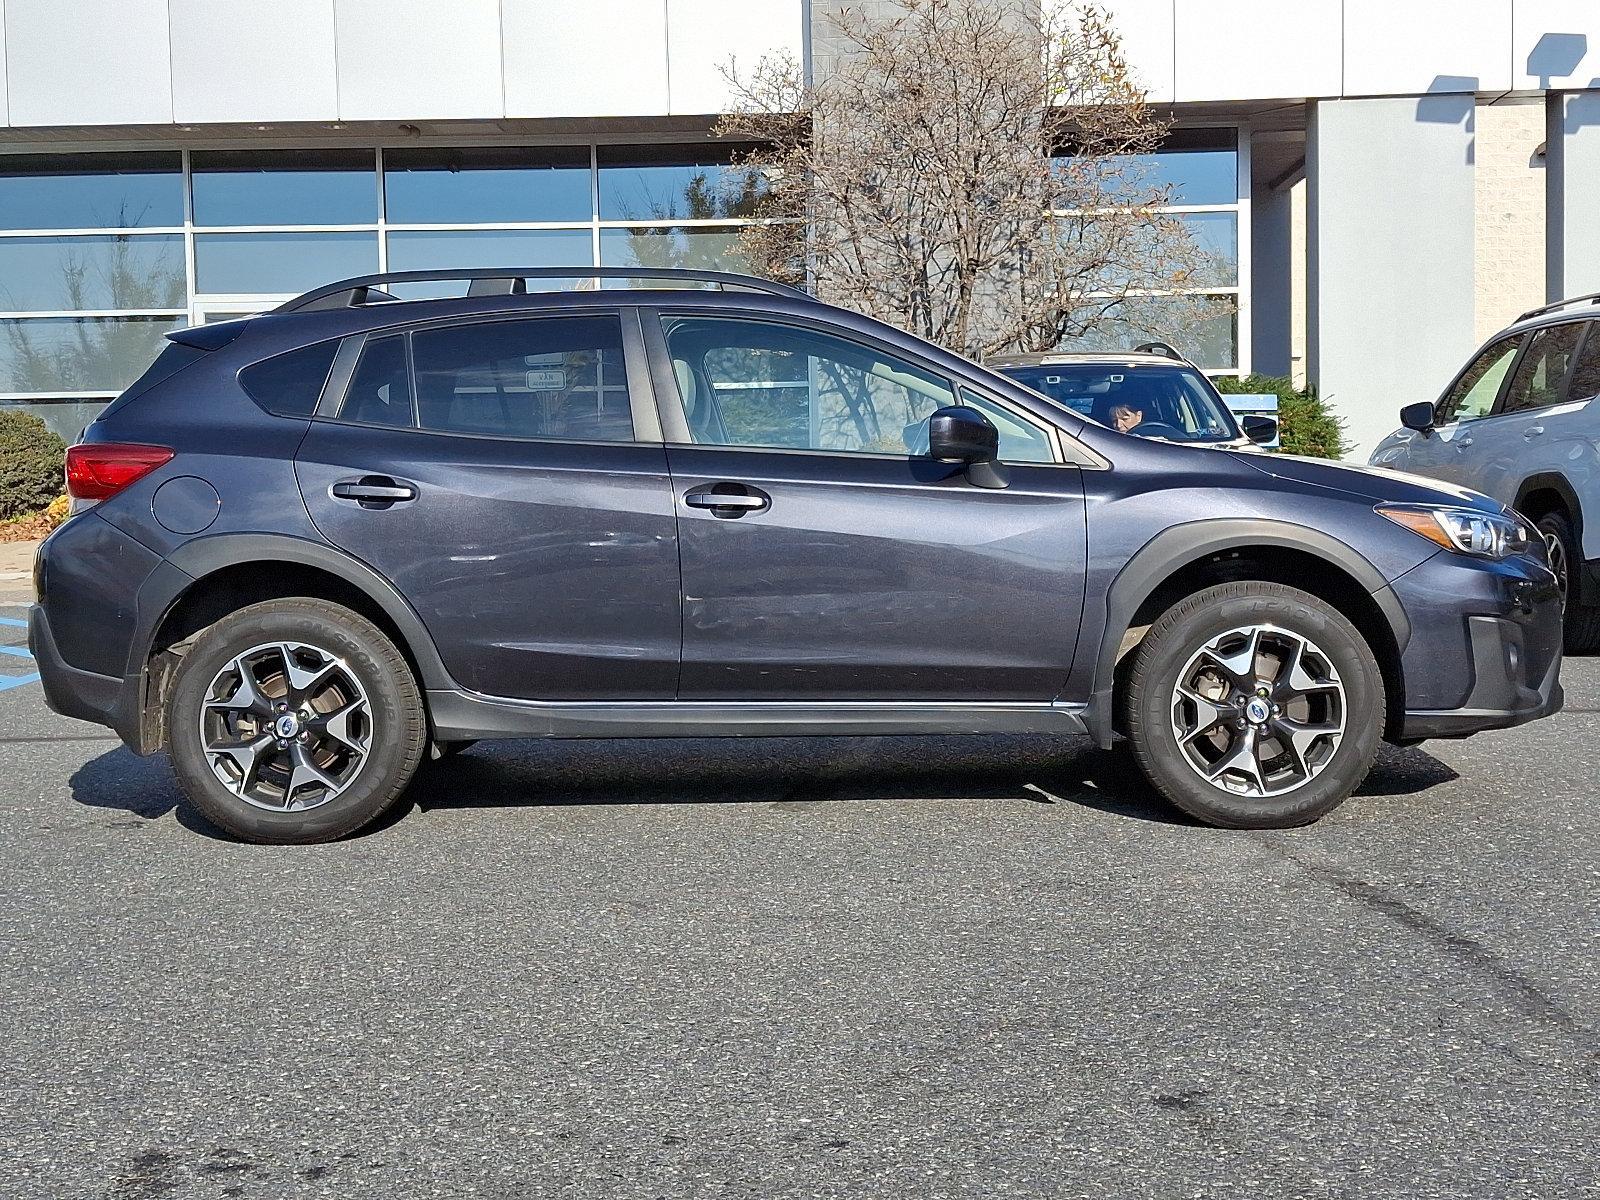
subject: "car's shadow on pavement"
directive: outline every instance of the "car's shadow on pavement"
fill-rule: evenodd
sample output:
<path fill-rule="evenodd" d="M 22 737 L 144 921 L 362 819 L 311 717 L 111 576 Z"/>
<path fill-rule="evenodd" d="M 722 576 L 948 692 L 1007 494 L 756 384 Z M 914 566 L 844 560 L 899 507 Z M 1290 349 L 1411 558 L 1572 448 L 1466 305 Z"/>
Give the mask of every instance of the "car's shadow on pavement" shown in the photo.
<path fill-rule="evenodd" d="M 1126 751 L 1104 752 L 1085 741 L 1026 736 L 995 736 L 502 742 L 480 745 L 447 760 L 425 764 L 401 803 L 358 837 L 383 833 L 414 809 L 431 812 L 488 808 L 554 808 L 589 805 L 738 803 L 797 808 L 826 803 L 908 800 L 1016 801 L 1083 806 L 1124 818 L 1162 824 L 1191 824 L 1190 819 L 1149 790 Z M 73 798 L 85 807 L 125 812 L 150 821 L 174 812 L 182 826 L 208 837 L 227 838 L 185 800 L 163 754 L 143 759 L 120 747 L 83 764 L 70 779 Z M 1385 747 L 1357 795 L 1371 797 L 1407 796 L 1456 779 L 1456 771 L 1419 748 Z"/>

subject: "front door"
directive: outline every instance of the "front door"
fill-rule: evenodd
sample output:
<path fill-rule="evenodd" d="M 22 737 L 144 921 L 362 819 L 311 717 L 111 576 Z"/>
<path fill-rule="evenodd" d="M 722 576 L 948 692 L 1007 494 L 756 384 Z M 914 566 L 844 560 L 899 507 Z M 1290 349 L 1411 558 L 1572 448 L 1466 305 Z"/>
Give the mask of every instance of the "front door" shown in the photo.
<path fill-rule="evenodd" d="M 1567 386 L 1587 322 L 1567 321 L 1534 330 L 1493 415 L 1479 422 L 1472 457 L 1475 469 L 1463 474 L 1460 481 L 1507 504 L 1516 504 L 1523 481 L 1546 472 L 1565 477 L 1574 465 L 1588 458 L 1588 422 L 1578 416 L 1590 396 L 1568 398 Z"/>
<path fill-rule="evenodd" d="M 743 317 L 666 315 L 654 347 L 678 517 L 684 600 L 680 698 L 697 700 L 1051 700 L 1064 686 L 1076 640 L 1084 587 L 1085 517 L 1079 470 L 1062 462 L 1053 431 L 909 357 L 820 326 Z M 975 487 L 961 472 L 918 453 L 932 410 L 959 401 L 983 408 L 1002 431 L 1002 458 L 1012 460 L 1008 488 Z"/>
<path fill-rule="evenodd" d="M 297 458 L 303 498 L 322 534 L 389 578 L 422 618 L 454 679 L 469 690 L 494 696 L 547 700 L 670 699 L 675 692 L 680 634 L 676 527 L 664 449 L 656 439 L 647 383 L 629 376 L 621 313 L 603 312 L 579 316 L 498 318 L 369 335 L 333 368 L 352 372 L 336 417 L 314 421 Z"/>
<path fill-rule="evenodd" d="M 1518 333 L 1496 340 L 1479 353 L 1462 372 L 1435 406 L 1435 428 L 1425 435 L 1419 434 L 1410 438 L 1404 470 L 1461 484 L 1477 466 L 1476 443 L 1479 423 L 1492 412 L 1525 335 Z"/>

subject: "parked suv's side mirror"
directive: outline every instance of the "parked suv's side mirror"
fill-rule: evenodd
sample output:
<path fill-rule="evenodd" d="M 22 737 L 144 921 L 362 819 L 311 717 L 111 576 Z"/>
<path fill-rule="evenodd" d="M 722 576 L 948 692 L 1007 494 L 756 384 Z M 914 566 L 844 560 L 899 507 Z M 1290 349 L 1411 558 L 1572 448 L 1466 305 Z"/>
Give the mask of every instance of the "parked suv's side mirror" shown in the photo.
<path fill-rule="evenodd" d="M 971 407 L 952 405 L 937 409 L 928 419 L 928 455 L 935 460 L 963 464 L 969 481 L 977 486 L 992 488 L 1005 487 L 1007 481 L 998 461 L 999 435 L 997 428 L 981 413 Z"/>
<path fill-rule="evenodd" d="M 1270 417 L 1253 414 L 1242 417 L 1241 426 L 1244 433 L 1252 442 L 1268 446 L 1278 437 L 1278 422 Z"/>
<path fill-rule="evenodd" d="M 1401 426 L 1426 435 L 1433 430 L 1435 422 L 1435 410 L 1432 402 L 1417 402 L 1403 407 L 1400 411 Z"/>

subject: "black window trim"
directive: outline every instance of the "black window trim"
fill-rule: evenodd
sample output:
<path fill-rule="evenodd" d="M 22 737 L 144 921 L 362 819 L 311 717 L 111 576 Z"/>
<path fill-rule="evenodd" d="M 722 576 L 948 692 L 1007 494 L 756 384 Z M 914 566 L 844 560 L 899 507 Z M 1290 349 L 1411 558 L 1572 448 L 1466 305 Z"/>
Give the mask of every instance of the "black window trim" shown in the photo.
<path fill-rule="evenodd" d="M 641 314 L 666 445 L 722 451 L 747 451 L 841 458 L 904 461 L 921 459 L 925 456 L 859 451 L 788 447 L 719 445 L 695 441 L 689 429 L 667 343 L 664 322 L 672 318 L 751 321 L 807 329 L 908 363 L 944 382 L 958 405 L 963 386 L 1031 425 L 1045 429 L 1055 461 L 1006 463 L 1017 467 L 1081 467 L 1066 446 L 1066 435 L 1051 422 L 996 395 L 994 390 L 968 375 L 956 375 L 876 338 L 806 316 L 731 305 L 710 311 L 661 305 Z"/>
<path fill-rule="evenodd" d="M 450 315 L 350 334 L 344 337 L 313 418 L 342 425 L 424 435 L 540 444 L 544 443 L 607 446 L 660 445 L 663 439 L 651 389 L 637 306 L 586 306 L 581 309 L 498 310 L 462 315 Z M 420 423 L 412 346 L 412 334 L 466 325 L 593 317 L 615 317 L 620 329 L 633 437 L 628 440 L 533 437 L 423 428 Z M 411 394 L 412 424 L 406 428 L 345 419 L 341 415 L 361 352 L 368 341 L 397 334 L 405 338 L 408 385 Z"/>

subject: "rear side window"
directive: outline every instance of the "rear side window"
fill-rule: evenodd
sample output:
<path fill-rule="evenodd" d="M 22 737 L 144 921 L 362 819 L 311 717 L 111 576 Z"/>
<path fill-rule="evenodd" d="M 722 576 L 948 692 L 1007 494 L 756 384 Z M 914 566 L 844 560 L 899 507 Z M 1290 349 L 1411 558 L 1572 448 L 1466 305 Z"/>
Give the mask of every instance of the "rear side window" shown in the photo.
<path fill-rule="evenodd" d="M 337 340 L 320 343 L 275 356 L 244 368 L 239 375 L 240 384 L 253 401 L 268 412 L 285 417 L 308 417 L 314 412 L 331 369 L 338 346 Z"/>
<path fill-rule="evenodd" d="M 595 441 L 632 441 L 634 434 L 624 362 L 620 319 L 614 316 L 532 318 L 476 323 L 415 331 L 411 336 L 418 422 L 424 430 L 501 437 Z"/>
<path fill-rule="evenodd" d="M 415 424 L 406 357 L 406 340 L 403 334 L 370 339 L 363 348 L 340 412 L 340 419 L 368 424 L 406 428 Z"/>

